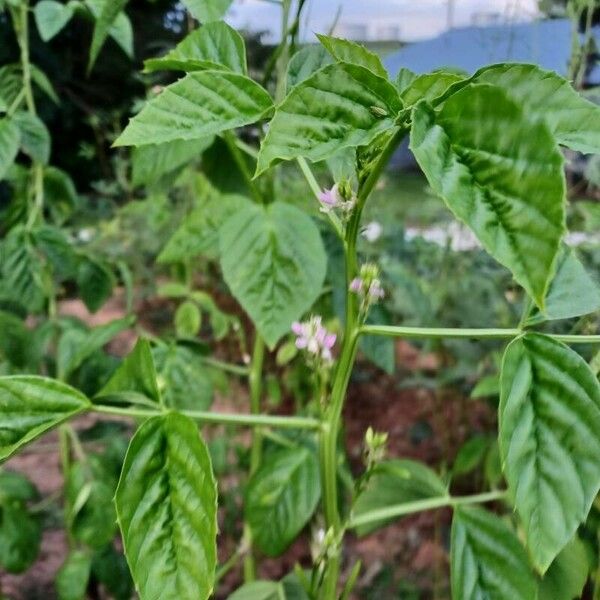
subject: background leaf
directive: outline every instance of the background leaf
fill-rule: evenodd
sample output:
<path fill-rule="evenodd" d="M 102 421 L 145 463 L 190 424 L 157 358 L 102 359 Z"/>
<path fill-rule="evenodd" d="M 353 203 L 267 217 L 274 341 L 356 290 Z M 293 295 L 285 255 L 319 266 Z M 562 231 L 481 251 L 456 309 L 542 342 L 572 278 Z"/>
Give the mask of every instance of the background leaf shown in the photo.
<path fill-rule="evenodd" d="M 538 600 L 572 600 L 580 597 L 588 577 L 590 567 L 586 548 L 582 541 L 577 536 L 569 542 L 552 563 L 539 585 L 538 594 Z"/>
<path fill-rule="evenodd" d="M 215 136 L 207 136 L 203 139 L 193 140 L 176 140 L 160 144 L 145 145 L 134 149 L 132 153 L 132 182 L 134 186 L 145 185 L 153 185 L 159 182 L 161 178 L 178 170 L 193 161 L 198 161 L 205 150 L 212 145 Z"/>
<path fill-rule="evenodd" d="M 0 377 L 0 417 L 3 425 L 0 431 L 0 461 L 5 460 L 26 444 L 31 442 L 47 431 L 89 408 L 91 403 L 85 396 L 73 388 L 61 382 L 47 378 L 35 376 L 11 376 L 9 377 Z"/>
<path fill-rule="evenodd" d="M 529 326 L 548 320 L 565 319 L 600 311 L 600 286 L 587 272 L 577 256 L 574 250 L 563 245 L 557 262 L 556 273 L 551 283 L 548 291 L 544 314 L 537 311 L 526 321 Z"/>
<path fill-rule="evenodd" d="M 452 526 L 451 547 L 451 584 L 453 600 L 477 600 L 483 598 L 498 600 L 533 600 L 536 596 L 536 582 L 529 568 L 526 553 L 515 535 L 500 518 L 480 508 L 472 507 L 455 509 Z"/>
<path fill-rule="evenodd" d="M 227 600 L 285 600 L 282 595 L 283 591 L 279 583 L 270 581 L 255 581 L 243 585 L 230 595 L 229 595 Z"/>
<path fill-rule="evenodd" d="M 140 427 L 132 439 L 127 453 L 115 499 L 126 555 L 141 600 L 157 598 L 177 598 L 183 600 L 205 600 L 212 594 L 216 564 L 216 541 L 217 527 L 216 514 L 217 492 L 207 448 L 199 436 L 195 423 L 182 415 L 171 413 L 164 416 L 151 418 Z"/>
<path fill-rule="evenodd" d="M 177 409 L 206 410 L 211 406 L 213 399 L 213 386 L 209 371 L 203 364 L 198 354 L 185 346 L 173 344 L 169 346 L 165 345 L 158 346 L 153 349 L 153 354 L 160 384 L 160 389 L 166 406 Z"/>
<path fill-rule="evenodd" d="M 21 573 L 30 567 L 38 556 L 42 533 L 41 525 L 37 517 L 31 514 L 21 502 L 9 502 L 0 506 L 0 565 L 7 571 L 11 573 Z"/>
<path fill-rule="evenodd" d="M 193 16 L 201 22 L 206 23 L 219 20 L 224 16 L 232 2 L 232 0 L 183 0 L 183 3 Z"/>
<path fill-rule="evenodd" d="M 92 313 L 98 311 L 112 295 L 113 288 L 115 281 L 114 275 L 107 266 L 103 263 L 85 256 L 81 261 L 78 268 L 76 278 L 80 296 L 88 309 Z"/>
<path fill-rule="evenodd" d="M 439 112 L 435 113 L 423 102 L 413 109 L 413 125 L 411 135 L 411 148 L 434 191 L 441 196 L 457 218 L 466 223 L 474 232 L 486 250 L 498 261 L 511 270 L 517 282 L 524 287 L 539 307 L 543 308 L 545 295 L 554 272 L 554 265 L 565 229 L 565 185 L 562 156 L 546 126 L 534 117 L 527 114 L 499 88 L 487 85 L 469 85 L 447 99 Z"/>
<path fill-rule="evenodd" d="M 45 42 L 47 42 L 57 35 L 67 24 L 74 15 L 74 7 L 73 3 L 69 2 L 65 4 L 52 0 L 42 0 L 35 5 L 33 10 L 36 23 L 41 39 Z"/>
<path fill-rule="evenodd" d="M 252 530 L 254 542 L 268 556 L 277 556 L 283 553 L 300 532 L 313 515 L 321 494 L 318 463 L 314 453 L 303 447 L 281 449 L 266 455 L 260 467 L 251 478 L 246 491 L 245 510 L 245 518 Z"/>
<path fill-rule="evenodd" d="M 110 379 L 98 394 L 98 396 L 108 396 L 122 392 L 134 392 L 139 393 L 152 400 L 159 403 L 160 395 L 157 385 L 157 375 L 150 346 L 147 340 L 140 337 L 131 353 L 124 359 Z"/>
<path fill-rule="evenodd" d="M 574 535 L 579 524 L 583 522 L 600 487 L 600 384 L 585 361 L 567 346 L 540 334 L 529 333 L 511 342 L 505 353 L 501 376 L 501 398 L 499 410 L 500 449 L 506 477 L 515 507 L 521 519 L 533 562 L 541 573 L 545 572 L 556 556 Z"/>
<path fill-rule="evenodd" d="M 20 140 L 20 131 L 16 123 L 11 119 L 5 117 L 0 119 L 0 180 L 4 178 L 8 169 L 13 163 L 18 153 Z"/>
<path fill-rule="evenodd" d="M 68 555 L 64 563 L 58 572 L 56 578 L 56 587 L 58 600 L 84 600 L 86 593 L 91 567 L 91 558 L 87 552 L 80 550 L 73 550 Z"/>
<path fill-rule="evenodd" d="M 364 514 L 379 509 L 434 497 L 444 497 L 448 494 L 446 486 L 436 473 L 422 463 L 406 459 L 394 459 L 381 462 L 374 469 L 364 490 L 359 494 L 354 503 L 352 510 L 353 518 L 359 518 Z M 396 519 L 388 519 L 360 525 L 355 528 L 357 535 L 364 536 L 386 525 Z"/>
<path fill-rule="evenodd" d="M 115 22 L 118 16 L 126 5 L 128 0 L 102 0 L 99 13 L 94 15 L 96 19 L 90 51 L 88 66 L 88 73 L 92 70 L 101 49 L 110 33 L 111 28 Z"/>
<path fill-rule="evenodd" d="M 224 278 L 233 294 L 252 319 L 260 333 L 271 348 L 290 329 L 292 322 L 300 318 L 311 306 L 320 294 L 326 272 L 326 255 L 318 229 L 311 219 L 305 213 L 290 205 L 276 202 L 265 207 L 252 204 L 246 205 L 223 225 L 220 231 L 220 244 L 221 264 Z"/>

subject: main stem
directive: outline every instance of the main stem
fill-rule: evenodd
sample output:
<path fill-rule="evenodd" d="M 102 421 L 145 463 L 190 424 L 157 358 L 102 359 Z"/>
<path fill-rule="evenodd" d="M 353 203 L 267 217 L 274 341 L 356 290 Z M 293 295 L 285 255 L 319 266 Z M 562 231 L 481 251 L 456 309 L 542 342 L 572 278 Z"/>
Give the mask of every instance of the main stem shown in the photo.
<path fill-rule="evenodd" d="M 337 596 L 337 587 L 339 578 L 341 561 L 341 545 L 344 529 L 338 506 L 337 473 L 337 447 L 345 396 L 356 356 L 360 330 L 358 297 L 349 290 L 350 282 L 359 274 L 358 259 L 356 247 L 362 212 L 369 196 L 393 153 L 406 133 L 405 128 L 399 128 L 387 144 L 372 171 L 359 187 L 356 206 L 347 226 L 344 244 L 345 250 L 346 318 L 342 348 L 332 387 L 331 397 L 325 416 L 320 443 L 320 459 L 324 514 L 327 528 L 333 532 L 336 546 L 326 564 L 322 595 L 323 600 L 335 600 Z"/>

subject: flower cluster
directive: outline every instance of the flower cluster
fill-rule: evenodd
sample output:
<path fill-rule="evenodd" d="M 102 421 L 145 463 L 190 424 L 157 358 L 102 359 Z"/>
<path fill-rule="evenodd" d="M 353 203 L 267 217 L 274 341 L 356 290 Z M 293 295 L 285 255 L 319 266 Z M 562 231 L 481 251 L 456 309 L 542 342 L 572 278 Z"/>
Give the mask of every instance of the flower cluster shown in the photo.
<path fill-rule="evenodd" d="M 306 350 L 311 355 L 327 364 L 331 363 L 333 359 L 331 351 L 336 341 L 336 334 L 329 332 L 322 324 L 322 318 L 319 316 L 312 316 L 307 322 L 296 322 L 292 324 L 292 331 L 297 337 L 295 343 L 297 348 Z"/>
<path fill-rule="evenodd" d="M 318 199 L 321 205 L 320 212 L 328 213 L 335 211 L 340 212 L 342 216 L 348 216 L 351 212 L 355 205 L 356 200 L 348 184 L 336 184 L 330 189 L 325 189 L 319 194 Z"/>
<path fill-rule="evenodd" d="M 365 314 L 371 305 L 376 303 L 383 298 L 385 294 L 379 278 L 379 269 L 375 264 L 368 263 L 362 265 L 359 276 L 353 279 L 349 287 L 350 291 L 358 295 L 362 301 L 361 305 L 361 309 Z"/>

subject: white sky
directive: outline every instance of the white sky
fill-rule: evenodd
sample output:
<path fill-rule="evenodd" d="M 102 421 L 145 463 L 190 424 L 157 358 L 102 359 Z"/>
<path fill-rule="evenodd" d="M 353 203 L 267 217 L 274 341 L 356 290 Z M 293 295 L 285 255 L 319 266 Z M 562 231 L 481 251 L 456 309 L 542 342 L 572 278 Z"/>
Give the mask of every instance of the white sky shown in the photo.
<path fill-rule="evenodd" d="M 396 25 L 400 28 L 400 38 L 408 41 L 432 37 L 447 29 L 447 0 L 308 0 L 304 13 L 306 17 L 303 29 L 304 38 L 311 37 L 311 32 L 327 32 L 340 5 L 342 9 L 339 25 L 361 25 L 370 22 L 374 27 Z M 515 21 L 530 20 L 536 16 L 537 0 L 454 0 L 453 26 L 469 25 L 474 14 L 481 13 L 500 13 L 502 21 Z M 279 7 L 264 0 L 235 0 L 229 14 L 228 21 L 236 27 L 244 27 L 253 30 L 269 30 L 275 33 L 279 30 Z"/>

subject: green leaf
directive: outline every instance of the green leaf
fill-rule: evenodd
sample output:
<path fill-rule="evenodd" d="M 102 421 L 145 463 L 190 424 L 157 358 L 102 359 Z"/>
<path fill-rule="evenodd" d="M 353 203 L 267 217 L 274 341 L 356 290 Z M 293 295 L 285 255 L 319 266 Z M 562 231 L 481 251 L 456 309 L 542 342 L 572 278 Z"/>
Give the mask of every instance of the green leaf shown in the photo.
<path fill-rule="evenodd" d="M 221 262 L 224 278 L 234 296 L 249 315 L 269 347 L 273 348 L 277 342 L 290 328 L 292 323 L 310 308 L 321 292 L 326 272 L 326 256 L 317 226 L 306 214 L 291 205 L 276 202 L 267 206 L 247 204 L 221 227 L 219 239 Z"/>
<path fill-rule="evenodd" d="M 470 85 L 449 97 L 437 114 L 424 101 L 413 108 L 413 125 L 411 135 L 411 148 L 434 191 L 441 196 L 457 218 L 466 223 L 474 232 L 486 250 L 498 261 L 511 270 L 516 281 L 523 286 L 539 307 L 543 308 L 545 295 L 554 272 L 554 266 L 565 229 L 565 185 L 562 156 L 546 126 L 518 106 L 499 88 L 488 85 Z"/>
<path fill-rule="evenodd" d="M 56 104 L 61 104 L 52 84 L 45 73 L 39 68 L 36 65 L 32 64 L 30 65 L 31 73 L 31 77 L 34 84 L 42 91 Z"/>
<path fill-rule="evenodd" d="M 33 337 L 25 322 L 15 315 L 11 313 L 0 310 L 0 357 L 14 365 L 21 368 L 25 368 L 37 354 L 36 349 L 32 347 Z"/>
<path fill-rule="evenodd" d="M 44 198 L 52 217 L 52 221 L 60 225 L 72 214 L 78 203 L 78 195 L 74 183 L 68 174 L 60 169 L 51 166 L 44 169 Z"/>
<path fill-rule="evenodd" d="M 91 455 L 84 461 L 74 463 L 70 466 L 65 488 L 68 509 L 67 516 L 69 523 L 69 528 L 75 540 L 83 543 L 93 548 L 101 548 L 112 541 L 116 532 L 116 516 L 113 499 L 117 481 L 101 462 L 98 456 Z"/>
<path fill-rule="evenodd" d="M 579 524 L 583 522 L 600 487 L 600 384 L 585 361 L 570 348 L 544 335 L 529 333 L 511 342 L 504 354 L 501 378 L 501 398 L 499 410 L 500 449 L 508 486 L 523 525 L 532 560 L 540 572 L 544 573 L 557 555 L 573 536 Z"/>
<path fill-rule="evenodd" d="M 492 375 L 487 375 L 480 379 L 471 392 L 470 397 L 474 399 L 493 397 L 499 395 L 500 389 L 499 377 L 497 373 Z"/>
<path fill-rule="evenodd" d="M 213 399 L 213 386 L 209 371 L 203 364 L 198 355 L 190 349 L 183 346 L 172 345 L 170 346 L 158 346 L 153 349 L 153 354 L 158 374 L 159 386 L 166 406 L 177 409 L 207 410 L 211 406 Z"/>
<path fill-rule="evenodd" d="M 101 550 L 96 552 L 92 560 L 92 571 L 97 580 L 104 585 L 106 589 L 114 600 L 131 600 L 133 592 L 133 584 L 127 563 L 124 556 L 114 548 L 111 543 Z"/>
<path fill-rule="evenodd" d="M 6 103 L 10 106 L 18 97 L 22 90 L 22 70 L 19 63 L 13 63 L 0 66 L 0 93 Z"/>
<path fill-rule="evenodd" d="M 416 104 L 419 100 L 423 99 L 431 103 L 441 96 L 450 86 L 464 79 L 464 78 L 456 74 L 438 71 L 417 76 L 409 83 L 401 93 L 401 97 L 407 107 Z"/>
<path fill-rule="evenodd" d="M 91 558 L 89 554 L 82 550 L 72 550 L 68 555 L 65 561 L 58 572 L 56 578 L 56 588 L 58 600 L 84 600 L 88 584 L 91 568 Z"/>
<path fill-rule="evenodd" d="M 580 597 L 588 577 L 590 566 L 585 546 L 577 535 L 561 552 L 552 563 L 539 585 L 538 594 L 538 600 L 572 600 Z"/>
<path fill-rule="evenodd" d="M 92 354 L 100 349 L 121 332 L 129 328 L 135 321 L 135 317 L 120 318 L 87 331 L 75 328 L 67 330 L 59 340 L 57 351 L 57 371 L 60 378 L 65 379 L 71 374 Z"/>
<path fill-rule="evenodd" d="M 176 332 L 179 337 L 193 337 L 197 335 L 200 329 L 201 323 L 201 314 L 197 305 L 191 301 L 185 301 L 176 309 L 174 320 Z"/>
<path fill-rule="evenodd" d="M 407 68 L 401 68 L 398 73 L 396 79 L 396 86 L 401 94 L 411 85 L 418 76 L 414 72 Z"/>
<path fill-rule="evenodd" d="M 471 79 L 476 82 L 484 82 L 502 87 L 508 95 L 524 107 L 525 112 L 535 118 L 544 119 L 559 144 L 584 153 L 600 153 L 600 107 L 585 99 L 573 88 L 569 82 L 555 73 L 531 64 L 499 64 L 481 69 Z"/>
<path fill-rule="evenodd" d="M 92 70 L 101 49 L 110 33 L 110 31 L 118 16 L 126 5 L 128 0 L 102 0 L 99 12 L 94 14 L 96 20 L 95 22 L 93 36 L 91 45 L 88 65 L 87 69 L 88 73 Z"/>
<path fill-rule="evenodd" d="M 153 185 L 159 182 L 161 178 L 175 172 L 189 163 L 200 158 L 202 154 L 214 141 L 214 136 L 208 136 L 203 139 L 193 140 L 177 140 L 165 143 L 147 145 L 135 148 L 132 154 L 132 182 L 134 186 L 145 185 Z"/>
<path fill-rule="evenodd" d="M 11 119 L 5 117 L 0 119 L 0 180 L 3 180 L 9 168 L 13 163 L 19 150 L 20 138 L 20 130 L 16 123 Z"/>
<path fill-rule="evenodd" d="M 213 591 L 216 564 L 217 504 L 217 492 L 207 448 L 199 436 L 197 426 L 188 418 L 174 412 L 147 420 L 138 430 L 131 441 L 123 467 L 115 499 L 127 559 L 141 599 L 171 598 L 181 600 L 206 600 Z"/>
<path fill-rule="evenodd" d="M 114 275 L 104 263 L 94 260 L 86 256 L 80 263 L 77 272 L 76 278 L 80 296 L 89 311 L 93 313 L 99 310 L 112 295 L 113 288 L 115 281 Z"/>
<path fill-rule="evenodd" d="M 45 288 L 42 269 L 43 264 L 35 247 L 33 236 L 23 227 L 18 226 L 11 229 L 4 239 L 0 244 L 0 281 L 3 285 L 2 293 L 11 300 L 26 308 L 30 312 L 34 313 L 40 311 L 45 301 Z"/>
<path fill-rule="evenodd" d="M 20 149 L 34 161 L 45 165 L 49 162 L 51 141 L 49 131 L 39 117 L 30 112 L 20 111 L 13 114 L 13 119 L 20 131 Z"/>
<path fill-rule="evenodd" d="M 151 71 L 167 69 L 187 71 L 224 69 L 247 75 L 246 53 L 244 41 L 240 34 L 224 22 L 213 22 L 205 25 L 189 33 L 176 47 L 163 57 L 146 60 L 144 64 L 146 71 Z"/>
<path fill-rule="evenodd" d="M 0 461 L 4 461 L 23 446 L 31 442 L 44 433 L 76 415 L 90 408 L 91 404 L 85 396 L 73 388 L 61 382 L 47 378 L 34 376 L 12 376 L 8 377 L 0 377 L 0 416 L 2 424 L 0 431 Z"/>
<path fill-rule="evenodd" d="M 355 500 L 352 510 L 352 514 L 355 518 L 372 511 L 392 506 L 435 497 L 444 497 L 448 495 L 447 488 L 437 474 L 422 463 L 405 459 L 394 459 L 381 462 L 375 467 L 366 487 Z M 356 527 L 356 533 L 360 536 L 366 535 L 392 522 L 395 519 L 387 519 L 366 524 Z"/>
<path fill-rule="evenodd" d="M 10 471 L 0 471 L 0 505 L 7 504 L 15 500 L 22 502 L 37 499 L 39 494 L 35 486 L 23 475 L 19 473 Z"/>
<path fill-rule="evenodd" d="M 483 461 L 490 444 L 490 439 L 482 435 L 475 435 L 464 443 L 457 454 L 452 467 L 452 473 L 453 477 L 467 474 L 475 470 Z"/>
<path fill-rule="evenodd" d="M 481 599 L 500 600 L 533 600 L 536 596 L 536 582 L 529 568 L 527 555 L 513 531 L 499 517 L 480 508 L 472 507 L 455 509 L 452 526 L 451 543 L 451 587 L 453 600 L 477 600 Z"/>
<path fill-rule="evenodd" d="M 255 581 L 244 585 L 228 596 L 227 600 L 285 600 L 282 588 L 279 583 L 270 581 Z"/>
<path fill-rule="evenodd" d="M 337 63 L 323 68 L 292 89 L 290 93 L 276 111 L 260 150 L 256 175 L 259 175 L 275 163 L 303 156 L 315 162 L 325 159 L 343 148 L 365 145 L 372 141 L 379 133 L 392 127 L 395 118 L 403 107 L 398 92 L 391 83 L 362 66 L 343 63 Z"/>
<path fill-rule="evenodd" d="M 115 146 L 158 144 L 175 140 L 205 139 L 209 136 L 258 121 L 272 108 L 272 101 L 268 93 L 258 84 L 243 75 L 221 71 L 201 71 L 187 74 L 184 78 L 167 87 L 157 96 L 148 102 L 139 114 L 132 119 L 122 134 L 115 142 Z"/>
<path fill-rule="evenodd" d="M 246 492 L 245 509 L 245 518 L 253 532 L 253 539 L 259 548 L 268 556 L 277 556 L 283 553 L 294 540 L 311 518 L 316 508 L 321 494 L 318 464 L 315 454 L 303 446 L 275 451 L 265 456 L 260 467 L 249 481 Z"/>
<path fill-rule="evenodd" d="M 563 245 L 557 263 L 556 274 L 550 285 L 546 299 L 546 305 L 544 313 L 537 311 L 527 320 L 527 325 L 533 325 L 544 321 L 570 318 L 595 312 L 600 310 L 600 286 L 587 272 L 577 257 L 575 251 Z"/>
<path fill-rule="evenodd" d="M 45 42 L 47 42 L 57 35 L 67 24 L 74 15 L 74 7 L 72 3 L 63 4 L 53 0 L 42 0 L 34 6 L 34 15 L 36 23 L 41 39 Z"/>
<path fill-rule="evenodd" d="M 156 402 L 160 402 L 160 395 L 157 384 L 157 375 L 149 342 L 144 339 L 140 338 L 132 351 L 123 361 L 106 384 L 97 395 L 98 397 L 109 396 L 125 392 L 133 392 L 141 394 Z"/>
<path fill-rule="evenodd" d="M 183 0 L 183 3 L 192 15 L 202 23 L 206 23 L 219 20 L 224 16 L 232 2 L 232 0 Z"/>
<path fill-rule="evenodd" d="M 7 571 L 11 573 L 21 573 L 31 566 L 37 557 L 40 546 L 42 532 L 39 520 L 27 510 L 21 502 L 11 502 L 0 507 L 0 565 Z"/>
<path fill-rule="evenodd" d="M 214 258 L 219 255 L 219 231 L 222 225 L 232 216 L 243 210 L 250 202 L 248 198 L 235 194 L 220 194 L 214 191 L 197 201 L 197 205 L 187 217 L 183 219 L 182 223 L 169 240 L 156 260 L 163 264 L 182 262 L 200 256 Z"/>
<path fill-rule="evenodd" d="M 388 79 L 388 73 L 383 65 L 379 56 L 358 43 L 325 35 L 321 35 L 317 34 L 318 39 L 325 48 L 337 62 L 349 63 L 359 65 L 368 69 L 373 73 L 385 79 Z"/>
<path fill-rule="evenodd" d="M 322 46 L 316 45 L 304 47 L 293 55 L 288 65 L 287 78 L 287 91 L 305 80 L 323 67 L 332 63 L 332 59 L 330 53 Z"/>

